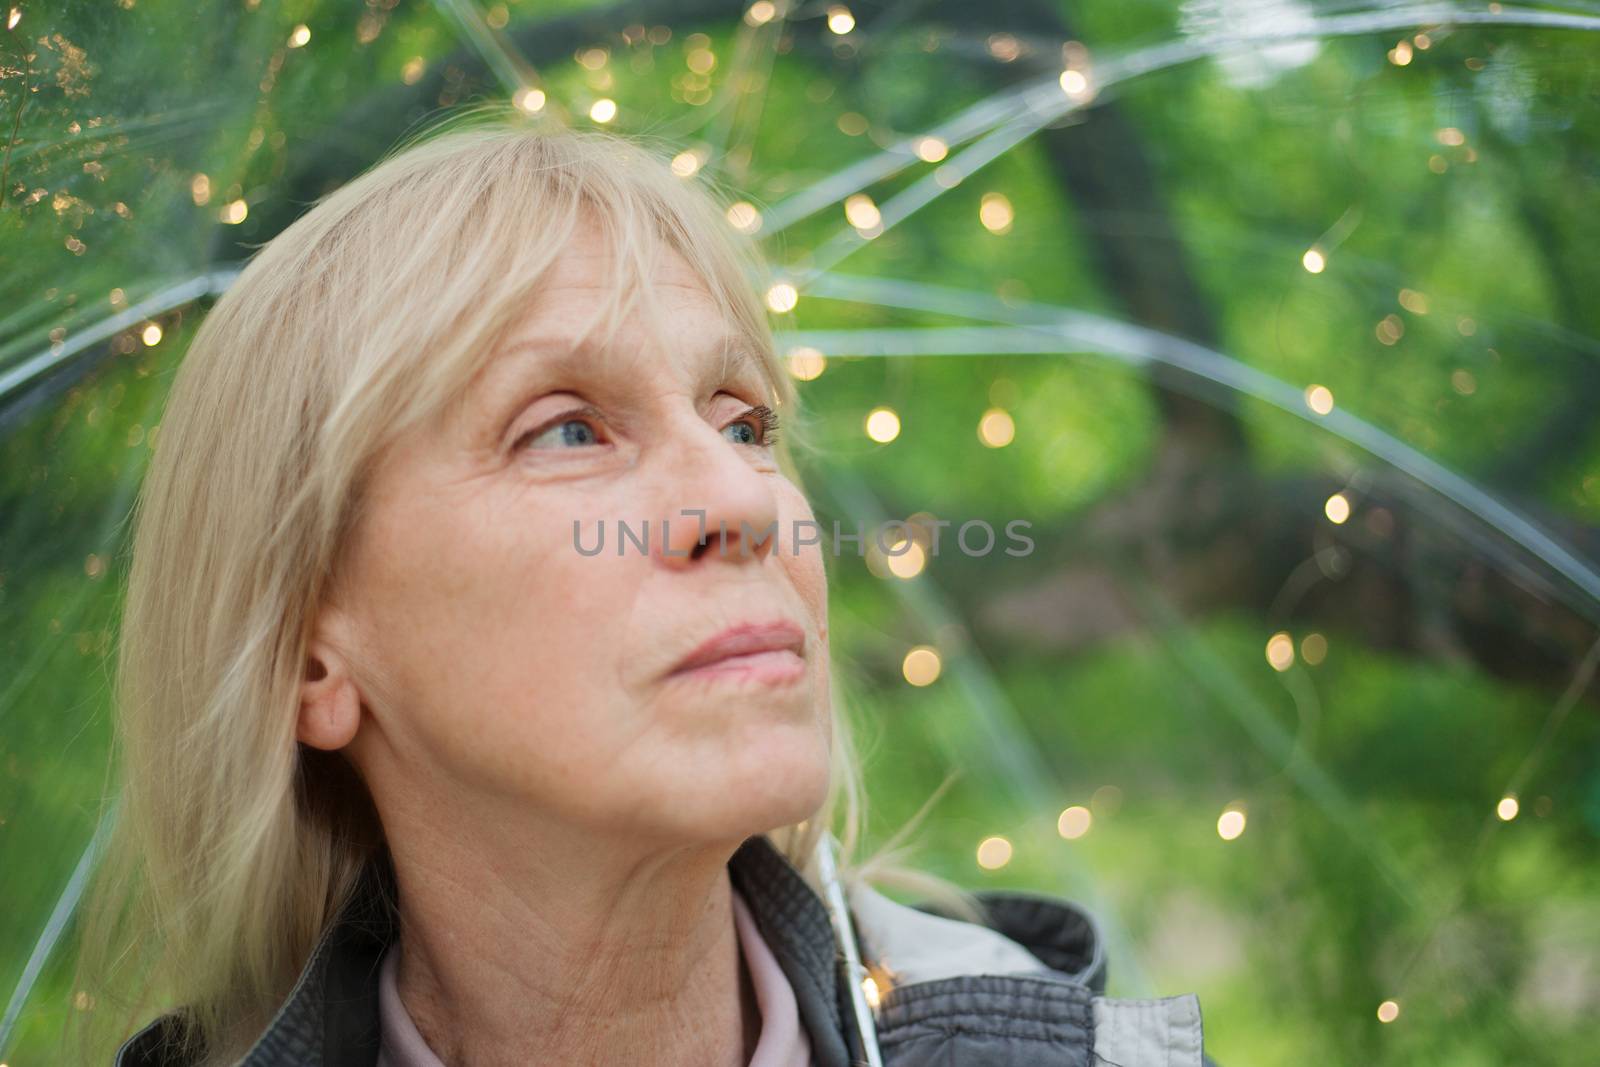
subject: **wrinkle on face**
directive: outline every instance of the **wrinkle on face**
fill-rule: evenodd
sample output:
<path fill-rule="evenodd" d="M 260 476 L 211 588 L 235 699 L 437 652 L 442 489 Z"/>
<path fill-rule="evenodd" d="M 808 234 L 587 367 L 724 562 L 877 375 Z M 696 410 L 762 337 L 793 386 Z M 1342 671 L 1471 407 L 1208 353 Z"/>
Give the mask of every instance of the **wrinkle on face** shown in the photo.
<path fill-rule="evenodd" d="M 756 349 L 723 318 L 709 292 L 681 259 L 662 258 L 654 317 L 629 318 L 603 346 L 583 332 L 609 291 L 604 255 L 575 247 L 470 385 L 455 415 L 409 435 L 386 454 L 375 489 L 366 604 L 382 665 L 396 674 L 399 706 L 376 709 L 380 730 L 392 736 L 393 762 L 453 783 L 459 801 L 491 782 L 495 796 L 521 795 L 551 811 L 606 825 L 667 820 L 681 833 L 713 811 L 720 822 L 736 817 L 727 796 L 769 790 L 768 811 L 783 809 L 779 783 L 826 778 L 828 721 L 825 576 L 818 545 L 794 553 L 789 543 L 796 520 L 812 518 L 808 503 L 766 450 L 729 440 L 722 427 L 774 393 Z M 803 620 L 813 654 L 805 693 L 794 694 L 661 688 L 658 677 L 671 658 L 719 627 L 775 612 Z M 614 521 L 648 519 L 652 538 L 685 507 L 708 507 L 707 535 L 716 538 L 718 508 L 736 535 L 741 517 L 758 533 L 776 517 L 780 543 L 761 561 L 706 560 L 697 568 L 668 569 L 634 549 L 615 557 Z M 516 449 L 511 445 L 579 401 L 603 413 L 602 445 Z M 579 557 L 571 543 L 574 520 L 590 532 L 607 519 L 606 553 Z"/>

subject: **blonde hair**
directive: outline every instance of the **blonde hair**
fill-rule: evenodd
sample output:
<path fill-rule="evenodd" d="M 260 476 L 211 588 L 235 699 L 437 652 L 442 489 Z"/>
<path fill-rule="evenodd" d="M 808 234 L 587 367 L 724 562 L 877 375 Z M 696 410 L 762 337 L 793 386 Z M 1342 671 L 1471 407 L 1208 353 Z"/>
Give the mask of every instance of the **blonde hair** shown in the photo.
<path fill-rule="evenodd" d="M 622 276 L 605 319 L 614 327 L 633 298 L 648 298 L 649 257 L 663 242 L 685 255 L 730 323 L 756 344 L 787 430 L 778 445 L 780 464 L 799 483 L 790 450 L 799 438 L 794 386 L 780 364 L 754 279 L 762 273 L 759 254 L 724 222 L 720 191 L 678 178 L 646 144 L 599 132 L 550 130 L 479 108 L 408 137 L 359 177 L 324 197 L 257 252 L 203 321 L 173 382 L 155 453 L 138 502 L 117 666 L 116 758 L 122 767 L 116 824 L 82 928 L 78 988 L 96 989 L 101 1037 L 122 1039 L 159 1003 L 182 1005 L 209 1063 L 233 1062 L 265 1028 L 381 840 L 369 799 L 346 763 L 298 746 L 295 725 L 313 610 L 340 574 L 340 555 L 361 508 L 364 479 L 385 444 L 456 398 L 558 257 L 582 210 L 598 222 Z M 836 686 L 831 796 L 814 817 L 768 836 L 810 878 L 812 848 L 824 828 L 835 828 L 850 878 L 865 805 L 858 764 Z M 900 882 L 963 904 L 943 883 L 903 872 Z M 881 857 L 873 870 L 880 880 L 895 874 Z"/>

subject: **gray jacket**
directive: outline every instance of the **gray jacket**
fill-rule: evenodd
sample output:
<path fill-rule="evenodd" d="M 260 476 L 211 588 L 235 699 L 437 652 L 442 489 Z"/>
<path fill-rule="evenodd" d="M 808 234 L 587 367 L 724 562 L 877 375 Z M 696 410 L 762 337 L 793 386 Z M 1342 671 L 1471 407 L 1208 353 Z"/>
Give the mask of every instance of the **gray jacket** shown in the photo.
<path fill-rule="evenodd" d="M 862 962 L 884 981 L 873 1013 L 883 1067 L 1202 1067 L 1200 1008 L 1194 995 L 1145 1000 L 1107 999 L 1105 948 L 1091 917 L 1073 905 L 1048 896 L 1008 891 L 979 891 L 989 921 L 983 927 L 940 916 L 932 908 L 901 905 L 863 886 L 849 889 L 849 906 Z M 374 1067 L 379 1047 L 378 962 L 398 933 L 391 871 L 376 862 L 366 870 L 357 892 L 320 940 L 294 987 L 240 1067 Z M 729 862 L 730 874 L 792 986 L 816 1067 L 854 1067 L 865 1062 L 839 949 L 823 900 L 763 834 L 745 840 Z M 186 1016 L 180 1011 L 159 1018 L 123 1044 L 114 1067 L 191 1067 L 173 1051 Z"/>

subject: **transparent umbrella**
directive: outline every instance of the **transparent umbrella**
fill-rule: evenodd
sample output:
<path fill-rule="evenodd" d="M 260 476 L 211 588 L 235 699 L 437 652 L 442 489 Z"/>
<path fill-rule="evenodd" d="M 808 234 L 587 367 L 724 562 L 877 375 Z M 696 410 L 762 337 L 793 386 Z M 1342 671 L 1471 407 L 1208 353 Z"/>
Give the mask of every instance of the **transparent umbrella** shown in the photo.
<path fill-rule="evenodd" d="M 70 984 L 71 918 L 105 825 L 110 673 L 128 512 L 159 430 L 164 390 L 194 328 L 251 251 L 431 114 L 483 98 L 511 99 L 533 124 L 597 124 L 654 138 L 682 178 L 739 190 L 727 223 L 762 240 L 771 269 L 762 286 L 819 444 L 807 470 L 830 545 L 834 660 L 866 744 L 874 839 L 886 837 L 956 770 L 920 837 L 926 867 L 966 883 L 1046 888 L 1090 903 L 1111 935 L 1113 993 L 1200 992 L 1211 1052 L 1222 1062 L 1579 1062 L 1600 1039 L 1600 728 L 1593 679 L 1600 656 L 1600 165 L 1600 12 L 1592 5 L 1345 4 L 1282 0 L 860 3 L 240 2 L 199 7 L 73 1 L 0 7 L 0 894 L 0 1058 L 43 1063 L 62 1019 L 95 1006 Z"/>

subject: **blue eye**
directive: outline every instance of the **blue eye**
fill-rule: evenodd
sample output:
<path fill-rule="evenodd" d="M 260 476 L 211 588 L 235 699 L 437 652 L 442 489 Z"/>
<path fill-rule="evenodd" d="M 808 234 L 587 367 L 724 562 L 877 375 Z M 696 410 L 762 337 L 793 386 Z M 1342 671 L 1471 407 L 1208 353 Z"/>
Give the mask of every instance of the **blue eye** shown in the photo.
<path fill-rule="evenodd" d="M 534 441 L 542 440 L 554 433 L 557 439 L 564 444 L 577 445 L 592 443 L 597 439 L 593 429 L 585 420 L 573 419 L 564 421 L 538 437 Z"/>
<path fill-rule="evenodd" d="M 590 409 L 568 412 L 544 427 L 531 431 L 518 440 L 516 447 L 547 448 L 562 449 L 568 447 L 581 447 L 601 443 L 593 424 L 597 419 Z"/>
<path fill-rule="evenodd" d="M 590 406 L 565 413 L 555 420 L 525 434 L 517 440 L 515 447 L 559 450 L 604 444 L 595 427 L 599 422 L 598 412 Z M 734 431 L 730 439 L 739 444 L 761 447 L 771 447 L 778 437 L 779 416 L 764 404 L 749 409 L 737 420 L 724 428 L 724 432 Z"/>
<path fill-rule="evenodd" d="M 770 447 L 778 438 L 779 416 L 765 405 L 756 405 L 743 414 L 739 420 L 729 425 L 726 429 L 743 431 L 736 443 Z"/>

